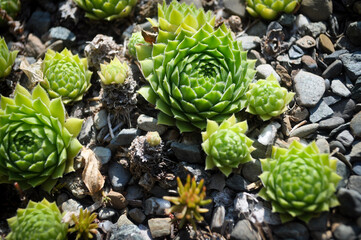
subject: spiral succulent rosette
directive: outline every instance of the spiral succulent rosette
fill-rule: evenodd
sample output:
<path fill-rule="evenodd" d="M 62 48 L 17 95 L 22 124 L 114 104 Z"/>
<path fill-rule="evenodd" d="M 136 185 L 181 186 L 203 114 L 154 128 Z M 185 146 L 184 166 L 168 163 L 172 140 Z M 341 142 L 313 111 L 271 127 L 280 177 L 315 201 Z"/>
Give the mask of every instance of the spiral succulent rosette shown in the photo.
<path fill-rule="evenodd" d="M 250 15 L 256 18 L 258 17 L 262 17 L 263 19 L 270 20 L 274 20 L 279 14 L 283 12 L 288 13 L 292 13 L 300 3 L 300 0 L 247 0 L 247 5 L 246 9 Z"/>
<path fill-rule="evenodd" d="M 56 240 L 63 240 L 67 239 L 67 231 L 68 227 L 67 223 L 62 223 L 62 215 L 59 210 L 55 203 L 56 202 L 50 203 L 45 198 L 40 202 L 34 202 L 30 200 L 26 208 L 17 210 L 17 215 L 7 220 L 11 231 L 6 238 L 8 240 L 47 240 L 51 239 Z"/>
<path fill-rule="evenodd" d="M 250 84 L 248 92 L 246 94 L 248 101 L 248 103 L 246 111 L 252 114 L 257 115 L 264 121 L 271 119 L 272 117 L 276 117 L 280 115 L 287 110 L 287 106 L 292 100 L 295 94 L 296 93 L 289 93 L 286 88 L 281 87 L 277 79 L 276 79 L 272 73 L 266 80 L 259 80 L 255 83 Z"/>
<path fill-rule="evenodd" d="M 5 38 L 0 37 L 0 78 L 5 77 L 9 75 L 12 69 L 12 67 L 15 61 L 18 51 L 12 51 L 10 52 L 8 48 L 4 39 Z"/>
<path fill-rule="evenodd" d="M 15 89 L 14 99 L 1 96 L 0 123 L 0 166 L 0 182 L 5 183 L 18 182 L 23 189 L 40 186 L 45 190 L 49 192 L 56 183 L 57 179 L 63 176 L 63 174 L 73 171 L 73 159 L 82 147 L 76 137 L 80 132 L 83 120 L 75 118 L 70 118 L 66 119 L 66 112 L 63 104 L 60 98 L 50 100 L 45 90 L 39 85 L 36 86 L 31 94 L 24 88 L 18 84 Z"/>
<path fill-rule="evenodd" d="M 106 85 L 113 84 L 123 84 L 127 76 L 127 73 L 129 68 L 126 62 L 121 63 L 119 59 L 116 57 L 109 63 L 104 64 L 100 64 L 101 69 L 98 73 L 102 83 Z"/>
<path fill-rule="evenodd" d="M 207 155 L 206 160 L 206 170 L 216 167 L 224 174 L 227 176 L 231 173 L 233 168 L 237 168 L 240 164 L 253 160 L 250 154 L 255 148 L 252 147 L 253 141 L 246 136 L 245 134 L 248 129 L 247 122 L 245 121 L 237 123 L 235 116 L 233 114 L 229 119 L 225 120 L 219 125 L 214 121 L 208 120 L 207 123 L 206 131 L 202 133 L 202 138 L 203 140 L 202 147 Z"/>
<path fill-rule="evenodd" d="M 78 6 L 86 11 L 85 16 L 91 19 L 96 20 L 104 19 L 110 21 L 121 18 L 127 17 L 132 11 L 133 7 L 137 4 L 137 0 L 73 0 Z"/>
<path fill-rule="evenodd" d="M 216 30 L 207 23 L 195 33 L 182 30 L 174 40 L 162 42 L 154 44 L 151 53 L 143 50 L 137 46 L 137 55 L 140 61 L 142 71 L 150 86 L 142 87 L 139 91 L 141 95 L 161 111 L 158 116 L 158 123 L 168 125 L 176 125 L 182 133 L 192 131 L 198 128 L 202 129 L 206 128 L 206 118 L 220 123 L 246 106 L 246 93 L 249 84 L 255 73 L 254 69 L 255 61 L 247 60 L 246 52 L 242 51 L 241 44 L 233 39 L 230 31 L 223 24 Z"/>
<path fill-rule="evenodd" d="M 264 188 L 258 193 L 263 199 L 271 201 L 273 211 L 280 213 L 281 219 L 284 222 L 291 220 L 296 217 L 306 222 L 321 212 L 326 211 L 330 208 L 338 205 L 338 201 L 335 194 L 336 187 L 341 178 L 336 172 L 337 159 L 330 159 L 329 154 L 320 154 L 315 142 L 305 146 L 294 140 L 288 149 L 273 147 L 271 158 L 261 160 L 263 173 L 260 175 Z"/>
<path fill-rule="evenodd" d="M 66 48 L 61 52 L 59 53 L 49 49 L 46 54 L 42 65 L 42 69 L 44 77 L 41 85 L 47 90 L 50 97 L 53 98 L 61 97 L 65 104 L 81 100 L 84 93 L 91 87 L 90 81 L 92 73 L 88 69 L 87 59 L 85 58 L 80 59 L 78 55 L 74 55 Z"/>

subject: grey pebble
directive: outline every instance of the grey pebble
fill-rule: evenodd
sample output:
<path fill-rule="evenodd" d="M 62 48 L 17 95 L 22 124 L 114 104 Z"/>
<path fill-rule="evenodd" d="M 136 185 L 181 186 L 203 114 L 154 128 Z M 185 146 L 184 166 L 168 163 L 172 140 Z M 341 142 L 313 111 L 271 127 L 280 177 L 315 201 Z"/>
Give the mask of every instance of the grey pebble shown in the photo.
<path fill-rule="evenodd" d="M 330 79 L 338 77 L 341 74 L 343 65 L 341 60 L 336 60 L 326 68 L 322 74 L 323 79 L 324 78 L 328 78 Z"/>
<path fill-rule="evenodd" d="M 340 79 L 333 79 L 331 83 L 331 88 L 332 92 L 339 96 L 343 97 L 347 97 L 351 96 L 351 92 Z"/>
<path fill-rule="evenodd" d="M 346 149 L 343 144 L 340 141 L 334 140 L 330 142 L 330 148 L 331 152 L 335 150 L 337 147 L 339 150 L 339 152 L 344 154 L 345 152 L 346 154 Z"/>
<path fill-rule="evenodd" d="M 96 129 L 99 130 L 107 125 L 107 118 L 108 114 L 106 110 L 104 109 L 101 110 L 95 114 L 94 119 L 94 124 Z"/>
<path fill-rule="evenodd" d="M 321 138 L 317 140 L 316 143 L 316 144 L 319 149 L 320 153 L 330 153 L 330 148 L 329 144 L 327 140 L 323 138 Z"/>
<path fill-rule="evenodd" d="M 294 130 L 290 133 L 290 137 L 298 137 L 302 138 L 306 137 L 311 134 L 318 130 L 319 124 L 317 123 L 314 123 L 310 124 L 304 125 Z"/>
<path fill-rule="evenodd" d="M 99 210 L 99 212 L 98 216 L 100 220 L 110 220 L 117 215 L 117 212 L 112 208 L 104 207 Z"/>
<path fill-rule="evenodd" d="M 318 216 L 313 218 L 309 221 L 307 225 L 310 231 L 325 231 L 327 230 L 327 226 L 329 214 L 329 212 L 323 212 Z"/>
<path fill-rule="evenodd" d="M 248 220 L 244 219 L 239 221 L 238 221 L 234 228 L 233 229 L 231 235 L 231 239 L 234 240 L 251 240 L 260 239 L 260 237 L 258 233 L 253 229 L 251 224 Z"/>
<path fill-rule="evenodd" d="M 111 150 L 108 148 L 103 147 L 99 146 L 96 146 L 93 151 L 100 161 L 101 161 L 102 165 L 104 165 L 108 163 L 110 161 L 112 154 L 111 155 Z"/>
<path fill-rule="evenodd" d="M 354 87 L 353 87 L 351 92 L 352 92 L 351 96 L 357 103 L 361 103 L 361 77 L 358 77 L 355 83 Z"/>
<path fill-rule="evenodd" d="M 331 130 L 339 126 L 344 123 L 345 123 L 345 120 L 343 118 L 339 117 L 333 117 L 331 118 L 330 118 L 323 120 L 319 122 L 319 129 L 330 130 Z"/>
<path fill-rule="evenodd" d="M 131 128 L 129 129 L 122 129 L 115 137 L 111 142 L 110 145 L 117 147 L 118 146 L 125 146 L 130 145 L 133 140 L 138 136 L 140 135 L 140 131 L 139 129 Z"/>
<path fill-rule="evenodd" d="M 121 239 L 132 240 L 145 240 L 143 235 L 142 235 L 140 230 L 137 226 L 133 224 L 128 224 L 130 225 L 125 225 L 119 226 L 112 228 L 110 238 L 110 240 L 117 240 Z"/>
<path fill-rule="evenodd" d="M 128 214 L 129 216 L 134 222 L 139 224 L 143 222 L 146 218 L 145 214 L 143 212 L 140 208 L 134 208 L 130 210 L 129 210 Z"/>
<path fill-rule="evenodd" d="M 218 206 L 213 212 L 213 215 L 211 223 L 211 230 L 216 232 L 221 233 L 222 227 L 224 223 L 226 211 L 224 206 L 220 205 L 222 206 Z"/>
<path fill-rule="evenodd" d="M 108 173 L 109 179 L 115 191 L 122 191 L 129 181 L 131 176 L 131 175 L 128 169 L 126 169 L 120 164 L 116 162 L 112 162 L 109 166 Z"/>
<path fill-rule="evenodd" d="M 332 115 L 334 112 L 322 99 L 316 106 L 310 109 L 310 121 L 313 123 L 319 122 L 319 121 L 328 117 Z"/>
<path fill-rule="evenodd" d="M 352 225 L 346 225 L 341 223 L 333 232 L 333 236 L 334 236 L 336 240 L 346 240 L 357 239 L 357 235 L 359 234 L 360 230 L 356 225 L 350 226 Z"/>
<path fill-rule="evenodd" d="M 351 146 L 351 145 L 354 140 L 354 138 L 348 130 L 343 130 L 342 132 L 337 135 L 336 140 L 340 141 L 346 148 Z"/>
<path fill-rule="evenodd" d="M 275 227 L 273 230 L 276 236 L 277 236 L 282 239 L 286 239 L 303 240 L 308 240 L 309 238 L 309 233 L 307 229 L 303 224 L 296 222 L 290 222 Z"/>
<path fill-rule="evenodd" d="M 361 176 L 353 175 L 351 175 L 349 179 L 349 181 L 347 185 L 347 189 L 354 190 L 361 194 Z"/>
<path fill-rule="evenodd" d="M 361 37 L 361 21 L 356 21 L 358 22 L 353 22 L 349 24 L 348 24 L 346 32 L 346 34 L 349 39 L 354 45 L 359 46 L 361 45 L 360 41 Z"/>
<path fill-rule="evenodd" d="M 294 80 L 294 86 L 296 94 L 296 100 L 300 106 L 310 107 L 314 107 L 319 101 L 322 97 L 325 91 L 325 82 L 323 78 L 317 75 L 301 70 L 295 77 Z"/>
<path fill-rule="evenodd" d="M 349 76 L 351 80 L 356 80 L 357 78 L 361 76 L 361 51 L 356 51 L 356 52 L 344 54 L 340 56 L 341 61 L 342 61 L 344 66 L 346 70 L 346 74 Z"/>
<path fill-rule="evenodd" d="M 339 182 L 336 188 L 338 189 L 346 187 L 349 178 L 351 173 L 349 167 L 343 162 L 339 160 L 337 162 L 336 168 L 336 172 L 338 175 L 342 177 L 342 178 Z"/>
<path fill-rule="evenodd" d="M 171 219 L 169 218 L 152 218 L 148 220 L 148 224 L 151 235 L 153 238 L 157 238 L 164 237 L 170 235 L 171 231 Z"/>
<path fill-rule="evenodd" d="M 358 113 L 354 116 L 353 117 L 350 123 L 350 128 L 352 132 L 352 134 L 356 137 L 361 137 L 361 112 Z"/>
<path fill-rule="evenodd" d="M 347 122 L 345 123 L 340 125 L 332 130 L 329 134 L 330 137 L 335 135 L 344 130 L 349 128 L 350 124 L 351 123 Z"/>
<path fill-rule="evenodd" d="M 304 30 L 307 35 L 311 35 L 313 38 L 317 38 L 321 33 L 325 33 L 327 29 L 326 24 L 322 22 L 312 22 L 309 24 L 304 26 Z"/>
<path fill-rule="evenodd" d="M 79 209 L 83 207 L 80 203 L 80 202 L 77 201 L 73 199 L 68 199 L 68 200 L 64 202 L 61 204 L 61 208 L 63 212 L 77 212 Z"/>
<path fill-rule="evenodd" d="M 225 176 L 223 173 L 217 172 L 219 173 L 214 174 L 210 180 L 210 182 L 207 186 L 207 189 L 212 190 L 216 190 L 220 192 L 223 191 L 223 190 L 226 185 L 226 181 Z"/>
<path fill-rule="evenodd" d="M 353 164 L 353 169 L 352 167 L 353 172 L 359 176 L 361 176 L 361 162 L 357 162 Z"/>
<path fill-rule="evenodd" d="M 154 118 L 146 115 L 145 114 L 141 114 L 138 118 L 137 120 L 137 124 L 138 128 L 143 130 L 146 131 L 157 131 L 161 136 L 167 129 L 167 127 L 166 126 L 157 124 L 157 119 Z"/>
<path fill-rule="evenodd" d="M 94 121 L 93 123 L 93 119 L 91 116 L 87 118 L 86 119 L 83 123 L 81 130 L 78 136 L 79 141 L 84 145 L 87 145 L 91 139 L 94 133 L 93 129 Z"/>
<path fill-rule="evenodd" d="M 131 185 L 127 187 L 126 192 L 126 196 L 125 196 L 127 200 L 133 200 L 142 199 L 144 194 L 143 193 L 143 188 L 138 185 Z"/>
<path fill-rule="evenodd" d="M 246 191 L 246 188 L 248 184 L 247 182 L 241 175 L 237 174 L 234 174 L 227 178 L 226 182 L 226 186 L 235 191 L 238 192 Z"/>
<path fill-rule="evenodd" d="M 39 37 L 39 38 L 49 30 L 51 22 L 51 17 L 49 12 L 40 11 L 37 11 L 33 12 L 30 18 L 27 22 L 26 25 L 27 29 L 29 30 Z"/>
<path fill-rule="evenodd" d="M 331 106 L 331 107 L 334 112 L 333 116 L 338 116 L 344 118 L 346 121 L 352 118 L 353 117 L 356 103 L 351 99 L 344 99 L 337 103 Z"/>
<path fill-rule="evenodd" d="M 294 59 L 301 58 L 304 54 L 304 52 L 301 47 L 300 47 L 296 45 L 292 45 L 288 52 L 288 54 L 290 58 L 290 59 Z"/>
<path fill-rule="evenodd" d="M 342 50 L 337 50 L 334 52 L 330 54 L 324 56 L 324 62 L 329 65 L 330 64 L 334 62 L 335 60 L 339 59 L 340 55 L 347 53 L 348 53 L 348 50 L 344 49 L 340 49 Z"/>
<path fill-rule="evenodd" d="M 197 145 L 192 144 L 192 145 L 182 143 L 174 142 L 172 143 L 171 144 L 171 148 L 174 152 L 176 157 L 179 161 L 185 161 L 191 163 L 203 163 L 203 161 L 201 157 L 201 152 L 199 146 Z"/>
<path fill-rule="evenodd" d="M 170 208 L 171 206 L 170 202 L 161 198 L 152 197 L 147 199 L 146 199 L 144 203 L 144 211 L 145 215 L 153 215 L 151 214 L 160 215 L 165 215 L 165 209 Z"/>
<path fill-rule="evenodd" d="M 259 48 L 261 40 L 260 37 L 256 36 L 240 36 L 242 37 L 237 37 L 236 40 L 241 42 L 243 49 L 243 50 L 248 51 L 250 50 Z"/>
<path fill-rule="evenodd" d="M 357 143 L 354 142 L 352 146 L 351 152 L 350 155 L 351 161 L 353 160 L 357 160 L 361 159 L 361 142 L 357 142 Z"/>
<path fill-rule="evenodd" d="M 243 163 L 242 171 L 242 175 L 246 180 L 250 182 L 254 182 L 258 180 L 259 179 L 258 176 L 262 173 L 261 164 L 259 160 L 257 159 L 255 159 L 251 161 L 244 164 Z"/>
<path fill-rule="evenodd" d="M 341 214 L 347 217 L 351 217 L 353 218 L 360 217 L 361 215 L 361 194 L 356 191 L 347 189 L 345 188 L 341 188 L 337 193 L 337 197 L 340 203 L 339 209 Z"/>
<path fill-rule="evenodd" d="M 260 64 L 262 65 L 257 66 L 256 71 L 257 71 L 256 75 L 258 79 L 265 79 L 272 74 L 273 74 L 280 83 L 281 79 L 280 77 L 270 64 Z"/>
<path fill-rule="evenodd" d="M 49 28 L 47 39 L 55 41 L 56 40 L 62 40 L 66 43 L 70 44 L 76 41 L 76 36 L 68 29 L 64 27 L 58 26 L 50 29 Z"/>
<path fill-rule="evenodd" d="M 326 96 L 322 98 L 323 101 L 329 106 L 330 106 L 340 101 L 341 101 L 342 98 L 340 96 L 330 95 L 331 96 Z"/>

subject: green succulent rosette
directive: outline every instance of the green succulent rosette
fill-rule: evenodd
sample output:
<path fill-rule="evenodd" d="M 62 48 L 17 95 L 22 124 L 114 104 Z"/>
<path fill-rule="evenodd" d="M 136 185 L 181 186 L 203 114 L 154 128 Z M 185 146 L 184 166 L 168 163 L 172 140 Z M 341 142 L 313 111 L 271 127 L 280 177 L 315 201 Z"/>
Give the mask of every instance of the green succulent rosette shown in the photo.
<path fill-rule="evenodd" d="M 18 51 L 12 51 L 10 52 L 5 41 L 3 37 L 0 37 L 0 79 L 9 75 L 12 69 L 12 67 L 15 61 Z"/>
<path fill-rule="evenodd" d="M 50 49 L 48 49 L 41 67 L 44 77 L 41 84 L 47 91 L 51 98 L 56 98 L 61 97 L 63 102 L 66 104 L 81 100 L 84 93 L 91 87 L 90 81 L 92 72 L 88 70 L 88 63 L 86 58 L 80 59 L 78 55 L 74 55 L 66 48 L 61 52 L 56 52 Z"/>
<path fill-rule="evenodd" d="M 21 188 L 26 189 L 33 187 L 40 186 L 45 190 L 49 192 L 56 183 L 57 179 L 63 176 L 63 174 L 73 171 L 73 159 L 77 154 L 82 146 L 76 138 L 80 131 L 83 120 L 75 118 L 66 118 L 66 112 L 63 104 L 60 98 L 50 100 L 45 90 L 39 85 L 36 86 L 31 94 L 23 87 L 18 84 L 15 89 L 14 98 L 1 97 L 0 121 L 0 164 L 0 183 L 5 183 L 18 182 Z"/>
<path fill-rule="evenodd" d="M 95 20 L 99 20 L 103 19 L 109 21 L 121 18 L 127 17 L 132 11 L 133 7 L 137 4 L 137 0 L 73 0 L 78 6 L 86 11 L 85 16 L 91 19 Z"/>
<path fill-rule="evenodd" d="M 202 147 L 207 155 L 206 160 L 206 170 L 216 167 L 225 175 L 228 177 L 233 168 L 237 168 L 241 164 L 245 163 L 252 160 L 250 153 L 256 148 L 252 148 L 253 141 L 246 136 L 245 134 L 248 129 L 247 121 L 239 122 L 237 123 L 235 116 L 233 114 L 229 119 L 225 120 L 219 125 L 214 121 L 208 120 L 206 131 L 202 133 L 202 141 L 203 139 Z"/>
<path fill-rule="evenodd" d="M 276 117 L 280 115 L 287 110 L 287 106 L 292 100 L 295 94 L 296 93 L 288 92 L 286 88 L 281 87 L 277 79 L 276 79 L 272 73 L 266 80 L 259 80 L 255 83 L 251 83 L 248 91 L 246 94 L 248 101 L 248 103 L 246 111 L 252 114 L 257 115 L 264 121 L 271 119 L 272 117 Z"/>
<path fill-rule="evenodd" d="M 102 83 L 106 85 L 113 84 L 123 84 L 127 76 L 127 73 L 129 68 L 126 62 L 121 63 L 119 59 L 116 56 L 110 63 L 104 64 L 100 64 L 101 69 L 98 73 Z"/>
<path fill-rule="evenodd" d="M 306 222 L 319 213 L 325 211 L 329 211 L 329 208 L 337 206 L 339 204 L 335 194 L 336 187 L 341 178 L 336 172 L 337 159 L 330 159 L 329 154 L 320 154 L 317 145 L 313 142 L 306 146 L 294 140 L 288 149 L 273 147 L 271 158 L 261 160 L 263 173 L 259 176 L 262 182 L 264 187 L 258 194 L 263 198 L 272 202 L 272 210 L 279 213 L 283 222 L 289 221 L 296 217 Z"/>
<path fill-rule="evenodd" d="M 256 18 L 260 17 L 267 20 L 274 20 L 279 14 L 283 12 L 288 13 L 292 13 L 300 3 L 300 0 L 246 0 L 247 4 L 247 5 L 246 9 L 251 16 Z"/>
<path fill-rule="evenodd" d="M 6 11 L 7 14 L 13 18 L 20 12 L 21 6 L 20 0 L 0 0 L 0 8 Z M 0 25 L 6 24 L 4 18 L 3 20 L 0 14 Z"/>
<path fill-rule="evenodd" d="M 68 224 L 62 222 L 62 215 L 54 202 L 50 203 L 45 198 L 40 202 L 34 202 L 30 200 L 26 208 L 17 210 L 17 215 L 7 220 L 11 231 L 6 238 L 8 240 L 50 240 L 48 239 L 57 240 L 63 240 L 67 239 L 67 234 Z"/>
<path fill-rule="evenodd" d="M 129 38 L 128 49 L 129 53 L 134 57 L 136 57 L 136 48 L 135 46 L 139 44 L 140 45 L 151 45 L 145 41 L 143 37 L 141 32 L 134 32 L 136 33 L 132 33 L 130 40 Z"/>
<path fill-rule="evenodd" d="M 142 71 L 150 86 L 143 87 L 138 91 L 146 100 L 155 105 L 161 111 L 158 115 L 158 124 L 176 125 L 182 133 L 205 128 L 207 119 L 221 122 L 245 107 L 247 102 L 245 94 L 248 90 L 248 86 L 255 73 L 254 69 L 255 61 L 247 60 L 247 53 L 243 51 L 240 42 L 234 41 L 230 31 L 223 24 L 215 31 L 210 24 L 206 23 L 195 33 L 182 30 L 174 40 L 159 41 L 160 35 L 150 52 L 136 45 L 138 58 L 140 62 Z"/>

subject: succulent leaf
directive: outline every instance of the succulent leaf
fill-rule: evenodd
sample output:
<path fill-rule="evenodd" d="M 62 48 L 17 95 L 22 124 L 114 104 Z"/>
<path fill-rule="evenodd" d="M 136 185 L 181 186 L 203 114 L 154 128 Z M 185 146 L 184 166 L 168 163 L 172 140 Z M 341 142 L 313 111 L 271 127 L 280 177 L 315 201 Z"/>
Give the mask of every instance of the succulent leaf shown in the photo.
<path fill-rule="evenodd" d="M 202 147 L 207 155 L 206 160 L 206 170 L 214 167 L 218 167 L 222 173 L 227 176 L 231 173 L 233 168 L 237 168 L 240 164 L 253 160 L 250 154 L 254 149 L 252 146 L 253 141 L 248 138 L 245 134 L 248 128 L 246 121 L 240 122 L 237 123 L 235 116 L 233 114 L 229 119 L 225 120 L 219 125 L 214 121 L 208 119 L 207 124 L 206 131 L 202 133 L 202 138 L 203 140 Z"/>
<path fill-rule="evenodd" d="M 331 159 L 328 154 L 320 154 L 317 145 L 313 142 L 305 147 L 297 141 L 293 141 L 288 149 L 273 147 L 271 158 L 261 160 L 263 173 L 259 177 L 262 181 L 264 188 L 258 193 L 263 199 L 271 201 L 273 211 L 280 213 L 281 219 L 284 222 L 291 220 L 296 217 L 306 222 L 321 212 L 330 210 L 329 208 L 337 206 L 338 202 L 335 193 L 336 187 L 341 178 L 336 172 L 336 159 Z"/>
<path fill-rule="evenodd" d="M 92 73 L 88 69 L 88 64 L 86 58 L 80 59 L 78 55 L 73 55 L 69 50 L 65 48 L 62 52 L 58 53 L 50 49 L 49 48 L 45 56 L 44 60 L 42 64 L 42 69 L 44 76 L 44 78 L 41 84 L 47 91 L 51 98 L 56 98 L 61 97 L 65 104 L 81 100 L 85 92 L 91 87 L 90 80 Z"/>
<path fill-rule="evenodd" d="M 75 216 L 75 214 L 72 215 L 72 219 L 75 225 L 67 230 L 71 233 L 76 232 L 76 240 L 81 239 L 82 239 L 86 240 L 94 238 L 92 234 L 96 234 L 98 226 L 98 224 L 93 222 L 96 219 L 97 215 L 96 213 L 92 213 L 86 209 L 86 210 L 82 211 L 84 210 L 80 207 L 79 216 Z"/>
<path fill-rule="evenodd" d="M 91 19 L 96 20 L 105 19 L 103 20 L 111 21 L 116 19 L 123 18 L 129 16 L 132 11 L 133 7 L 137 4 L 137 0 L 120 0 L 116 1 L 112 0 L 73 0 L 78 6 L 86 11 L 85 16 Z"/>
<path fill-rule="evenodd" d="M 196 221 L 203 221 L 204 217 L 200 214 L 208 212 L 208 209 L 200 207 L 211 203 L 213 201 L 210 199 L 205 200 L 206 194 L 206 188 L 203 184 L 205 179 L 203 179 L 197 184 L 194 176 L 191 181 L 191 178 L 189 174 L 187 177 L 186 183 L 183 185 L 179 177 L 177 177 L 178 189 L 177 187 L 179 197 L 174 197 L 166 196 L 162 198 L 175 204 L 171 208 L 166 210 L 167 214 L 171 213 L 175 213 L 176 220 L 181 220 L 179 224 L 179 228 L 182 228 L 185 222 L 187 221 L 191 223 L 192 227 L 196 230 Z"/>
<path fill-rule="evenodd" d="M 12 51 L 10 52 L 3 37 L 0 37 L 0 79 L 9 75 L 12 69 L 12 67 L 15 61 L 18 51 Z M 0 9 L 1 7 L 1 1 L 0 3 Z"/>
<path fill-rule="evenodd" d="M 296 93 L 288 92 L 286 88 L 281 87 L 279 83 L 272 73 L 266 80 L 259 80 L 255 83 L 250 84 L 248 92 L 246 94 L 248 102 L 246 111 L 250 113 L 255 115 L 259 115 L 262 120 L 265 121 L 280 115 L 287 110 L 287 106 L 292 100 L 295 94 Z"/>
<path fill-rule="evenodd" d="M 300 0 L 247 0 L 247 5 L 246 9 L 251 16 L 256 18 L 260 17 L 266 20 L 272 20 L 276 19 L 279 14 L 283 12 L 288 13 L 292 13 L 300 3 L 302 1 Z"/>
<path fill-rule="evenodd" d="M 102 83 L 106 85 L 113 84 L 123 84 L 127 76 L 127 73 L 129 68 L 126 62 L 121 63 L 119 59 L 116 56 L 110 63 L 106 64 L 100 64 L 101 69 L 98 73 Z"/>
<path fill-rule="evenodd" d="M 141 32 L 134 32 L 136 33 L 132 33 L 130 40 L 129 38 L 128 48 L 130 55 L 134 56 L 135 58 L 136 54 L 136 45 L 144 45 L 149 46 L 149 45 L 144 39 Z"/>
<path fill-rule="evenodd" d="M 67 232 L 68 224 L 62 222 L 62 215 L 56 205 L 55 202 L 51 203 L 44 198 L 41 202 L 37 202 L 30 201 L 25 209 L 17 209 L 17 215 L 7 220 L 11 231 L 6 238 L 8 240 L 29 239 L 27 240 L 46 240 L 50 239 L 63 240 L 67 239 Z"/>
<path fill-rule="evenodd" d="M 45 90 L 39 85 L 36 86 L 31 94 L 24 88 L 18 84 L 15 89 L 14 96 L 14 100 L 1 96 L 0 125 L 0 138 L 4 140 L 0 144 L 0 182 L 18 182 L 20 186 L 24 189 L 41 185 L 43 189 L 49 192 L 56 183 L 57 178 L 61 177 L 66 173 L 73 171 L 73 159 L 82 146 L 76 138 L 81 128 L 82 120 L 71 118 L 66 120 L 66 112 L 62 102 L 59 98 L 50 100 Z"/>

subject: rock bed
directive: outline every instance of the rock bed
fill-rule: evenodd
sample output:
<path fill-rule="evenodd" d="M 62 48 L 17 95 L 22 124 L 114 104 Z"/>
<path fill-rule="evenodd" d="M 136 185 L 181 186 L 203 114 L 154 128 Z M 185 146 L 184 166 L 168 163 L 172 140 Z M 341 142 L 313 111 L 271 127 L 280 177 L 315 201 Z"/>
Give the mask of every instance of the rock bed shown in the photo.
<path fill-rule="evenodd" d="M 247 135 L 255 141 L 254 145 L 257 149 L 251 154 L 256 160 L 244 164 L 227 178 L 217 170 L 204 171 L 205 156 L 200 147 L 201 138 L 199 133 L 179 134 L 179 130 L 155 124 L 157 111 L 150 107 L 139 96 L 137 108 L 132 112 L 130 122 L 119 121 L 103 108 L 99 99 L 101 89 L 95 71 L 92 80 L 93 86 L 83 101 L 68 107 L 69 116 L 85 119 L 79 139 L 82 144 L 92 149 L 102 163 L 101 172 L 106 179 L 105 190 L 108 200 L 104 205 L 88 196 L 88 191 L 82 179 L 82 165 L 78 162 L 77 171 L 67 175 L 59 181 L 62 186 L 50 198 L 56 201 L 63 211 L 71 212 L 84 206 L 97 212 L 100 229 L 96 239 L 162 239 L 187 239 L 195 237 L 195 232 L 188 228 L 179 230 L 169 222 L 170 216 L 164 216 L 164 209 L 169 208 L 171 203 L 161 198 L 167 195 L 174 195 L 176 187 L 175 177 L 191 174 L 198 180 L 205 179 L 207 194 L 214 202 L 207 207 L 210 211 L 205 214 L 205 223 L 200 224 L 199 239 L 355 239 L 361 237 L 361 122 L 361 22 L 360 1 L 329 1 L 303 0 L 301 12 L 294 15 L 282 15 L 276 22 L 251 21 L 245 14 L 245 6 L 240 1 L 230 0 L 226 1 L 193 1 L 196 5 L 215 10 L 216 16 L 222 16 L 235 33 L 236 39 L 241 41 L 250 58 L 256 59 L 257 79 L 274 74 L 284 86 L 297 93 L 289 110 L 279 118 L 264 122 L 252 116 L 243 114 L 249 121 L 250 129 Z M 342 178 L 337 188 L 337 196 L 340 202 L 340 206 L 313 219 L 308 224 L 295 220 L 282 225 L 277 214 L 271 212 L 270 204 L 257 197 L 261 167 L 259 160 L 268 156 L 273 145 L 287 147 L 294 139 L 304 143 L 315 141 L 322 152 L 331 154 L 338 159 L 337 172 Z M 122 43 L 134 29 L 150 27 L 143 19 L 155 16 L 155 1 L 141 1 L 136 8 L 134 22 L 110 24 L 96 24 L 90 29 L 87 21 L 69 0 L 52 2 L 38 0 L 36 9 L 31 7 L 22 12 L 21 18 L 24 22 L 25 33 L 16 40 L 8 31 L 4 35 L 15 40 L 9 44 L 19 49 L 30 63 L 43 56 L 47 48 L 60 50 L 65 46 L 81 54 L 92 39 L 99 33 L 113 37 L 116 43 Z M 166 181 L 154 183 L 154 176 L 136 177 L 129 169 L 129 146 L 148 131 L 158 131 L 163 140 L 162 161 L 166 161 Z M 3 95 L 9 95 L 16 80 L 26 86 L 26 77 L 18 70 L 22 56 L 18 56 L 13 74 L 6 81 L 1 89 Z M 14 214 L 16 209 L 3 203 L 17 197 L 13 190 L 3 186 L 9 199 L 3 199 L 0 206 L 9 212 L 1 215 L 0 232 L 7 233 L 6 218 Z M 141 86 L 144 80 L 131 58 L 125 54 L 126 59 L 132 64 L 133 77 Z M 45 196 L 44 192 L 32 190 L 25 193 L 31 199 L 38 200 Z M 123 44 L 114 44 L 118 51 L 123 51 Z"/>

